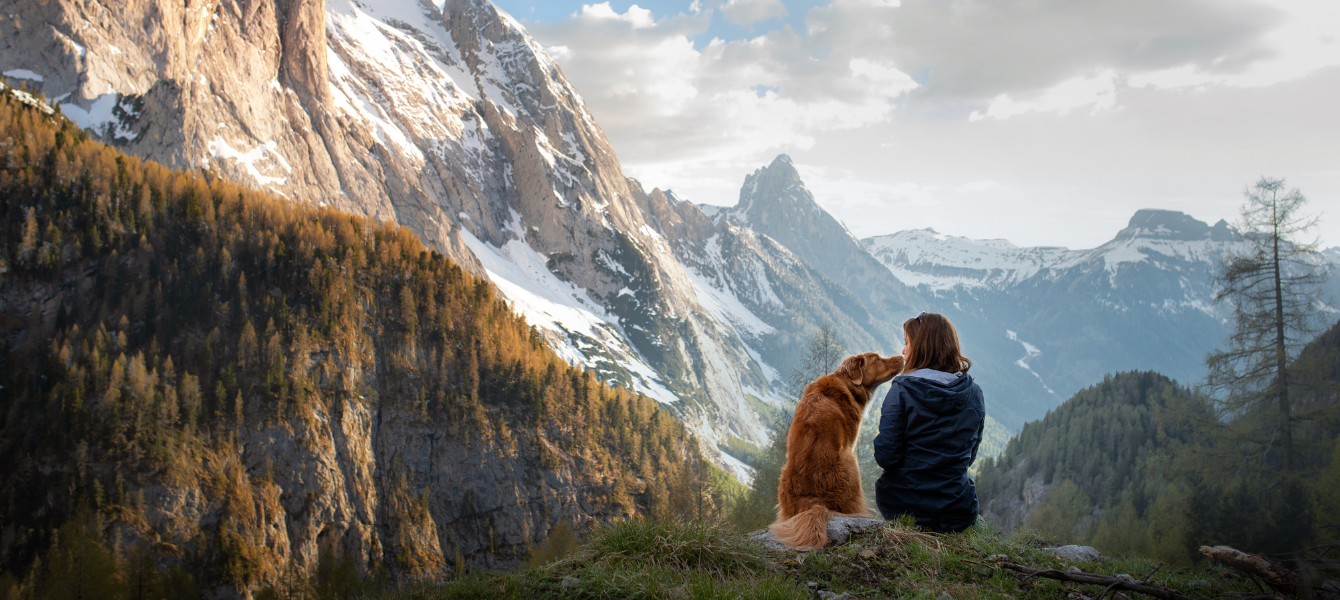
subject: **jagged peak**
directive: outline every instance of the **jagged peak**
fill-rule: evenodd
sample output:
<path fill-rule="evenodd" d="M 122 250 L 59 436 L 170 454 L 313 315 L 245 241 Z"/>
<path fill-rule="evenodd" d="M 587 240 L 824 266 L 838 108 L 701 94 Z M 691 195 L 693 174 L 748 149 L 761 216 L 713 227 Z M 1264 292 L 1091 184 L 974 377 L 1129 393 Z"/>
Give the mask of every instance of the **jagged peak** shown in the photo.
<path fill-rule="evenodd" d="M 1179 240 L 1198 240 L 1202 239 L 1229 240 L 1235 235 L 1225 220 L 1221 220 L 1213 226 L 1180 211 L 1157 209 L 1139 209 L 1132 217 L 1125 228 L 1118 233 L 1115 239 L 1149 238 Z"/>

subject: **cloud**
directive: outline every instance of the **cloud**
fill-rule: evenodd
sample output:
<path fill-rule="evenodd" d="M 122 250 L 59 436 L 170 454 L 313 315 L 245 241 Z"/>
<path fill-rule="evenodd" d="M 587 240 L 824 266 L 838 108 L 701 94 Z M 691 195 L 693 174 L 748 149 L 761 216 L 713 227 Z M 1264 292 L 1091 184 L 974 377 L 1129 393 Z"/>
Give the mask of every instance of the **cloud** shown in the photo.
<path fill-rule="evenodd" d="M 730 0 L 719 8 L 727 20 L 739 25 L 747 25 L 766 20 L 785 17 L 789 14 L 784 4 L 779 0 Z"/>
<path fill-rule="evenodd" d="M 652 19 L 635 7 L 621 15 L 604 3 L 586 6 L 564 21 L 528 24 L 528 28 L 542 43 L 553 44 L 551 54 L 583 94 L 585 101 L 614 143 L 627 170 L 653 185 L 666 184 L 650 178 L 685 172 L 693 165 L 728 163 L 751 168 L 780 152 L 813 147 L 816 137 L 830 131 L 851 130 L 890 119 L 900 98 L 919 85 L 886 56 L 871 50 L 871 40 L 893 33 L 885 26 L 881 32 L 839 36 L 837 30 L 862 23 L 862 19 L 814 21 L 833 35 L 803 35 L 786 26 L 751 38 L 729 41 L 714 39 L 696 44 L 692 40 L 706 32 L 714 15 L 713 9 Z M 736 0 L 717 7 L 721 12 L 749 6 L 785 10 L 777 1 Z M 891 11 L 893 7 L 856 4 L 851 9 L 858 12 Z"/>
<path fill-rule="evenodd" d="M 1078 108 L 1092 106 L 1093 113 L 1115 107 L 1116 92 L 1116 73 L 1109 69 L 1090 77 L 1081 76 L 1064 81 L 1036 95 L 1033 99 L 1021 101 L 1013 99 L 1009 94 L 1002 94 L 992 99 L 985 113 L 974 110 L 969 117 L 972 122 L 988 118 L 1001 120 L 1031 112 L 1054 112 L 1065 115 Z"/>
<path fill-rule="evenodd" d="M 1191 63 L 1135 74 L 1128 79 L 1128 84 L 1134 87 L 1147 87 L 1162 89 L 1214 85 L 1223 85 L 1237 87 L 1262 87 L 1300 78 L 1325 67 L 1340 64 L 1340 4 L 1330 0 L 1285 0 L 1279 5 L 1288 11 L 1288 18 L 1264 35 L 1262 40 L 1272 51 L 1269 56 L 1233 70 L 1218 69 L 1216 64 L 1206 65 Z"/>
<path fill-rule="evenodd" d="M 921 94 L 951 99 L 978 99 L 1040 91 L 1082 74 L 1109 68 L 1124 73 L 1146 72 L 1191 65 L 1200 70 L 1218 73 L 1235 73 L 1275 52 L 1266 35 L 1284 21 L 1285 12 L 1253 0 L 1110 0 L 1083 2 L 1068 0 L 904 0 L 892 25 L 896 32 L 892 57 L 911 73 L 925 73 L 926 84 Z"/>

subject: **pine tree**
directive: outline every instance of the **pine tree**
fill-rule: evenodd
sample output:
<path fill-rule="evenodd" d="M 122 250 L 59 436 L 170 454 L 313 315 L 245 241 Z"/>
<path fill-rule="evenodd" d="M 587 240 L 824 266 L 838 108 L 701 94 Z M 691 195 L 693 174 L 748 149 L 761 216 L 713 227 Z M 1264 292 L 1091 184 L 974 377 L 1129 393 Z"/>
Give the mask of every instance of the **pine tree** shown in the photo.
<path fill-rule="evenodd" d="M 1234 304 L 1235 324 L 1226 349 L 1213 351 L 1206 360 L 1209 371 L 1205 386 L 1216 397 L 1221 413 L 1232 416 L 1273 409 L 1278 415 L 1272 438 L 1278 439 L 1279 467 L 1286 474 L 1294 470 L 1293 416 L 1289 393 L 1288 362 L 1316 332 L 1321 285 L 1327 274 L 1316 242 L 1300 242 L 1297 237 L 1316 226 L 1317 217 L 1301 214 L 1306 199 L 1297 189 L 1287 190 L 1283 179 L 1262 178 L 1244 192 L 1247 200 L 1241 210 L 1240 230 L 1247 247 L 1228 256 L 1217 279 L 1220 289 L 1215 301 L 1230 301 Z"/>
<path fill-rule="evenodd" d="M 811 340 L 805 356 L 799 365 L 791 371 L 787 383 L 788 391 L 798 400 L 807 385 L 819 377 L 834 371 L 845 356 L 845 349 L 834 326 L 830 323 L 825 323 Z"/>

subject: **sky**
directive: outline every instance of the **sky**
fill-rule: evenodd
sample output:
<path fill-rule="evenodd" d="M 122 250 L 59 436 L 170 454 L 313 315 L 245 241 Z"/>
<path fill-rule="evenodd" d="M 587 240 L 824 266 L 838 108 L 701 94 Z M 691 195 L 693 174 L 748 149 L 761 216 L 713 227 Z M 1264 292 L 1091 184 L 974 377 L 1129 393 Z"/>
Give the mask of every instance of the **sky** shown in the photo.
<path fill-rule="evenodd" d="M 669 0 L 590 2 L 562 0 L 493 0 L 523 23 L 565 71 L 612 143 L 626 174 L 700 204 L 735 205 L 744 177 L 782 153 L 790 155 L 816 200 L 861 238 L 928 226 L 948 235 L 1007 239 L 1018 245 L 1090 248 L 1110 240 L 1139 208 L 1180 210 L 1209 223 L 1236 219 L 1245 188 L 1263 176 L 1281 177 L 1302 191 L 1322 223 L 1314 233 L 1324 247 L 1340 245 L 1340 1 L 1323 0 Z"/>

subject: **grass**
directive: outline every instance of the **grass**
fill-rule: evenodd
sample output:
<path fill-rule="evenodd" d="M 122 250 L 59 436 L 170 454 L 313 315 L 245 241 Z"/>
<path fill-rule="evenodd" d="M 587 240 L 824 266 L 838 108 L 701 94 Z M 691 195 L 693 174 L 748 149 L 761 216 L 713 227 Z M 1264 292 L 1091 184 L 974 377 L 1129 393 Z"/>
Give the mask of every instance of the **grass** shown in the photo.
<path fill-rule="evenodd" d="M 382 600 L 493 598 L 535 600 L 554 598 L 613 599 L 815 599 L 819 590 L 848 594 L 856 598 L 941 598 L 945 593 L 955 600 L 982 598 L 1076 598 L 1075 593 L 1094 598 L 1102 589 L 1040 578 L 1025 579 L 991 565 L 998 560 L 1062 570 L 1072 566 L 1041 550 L 1048 543 L 1032 532 L 1022 531 L 1004 540 L 988 527 L 978 526 L 960 534 L 944 535 L 925 533 L 906 523 L 892 523 L 855 537 L 846 544 L 807 553 L 769 552 L 726 525 L 683 521 L 635 521 L 607 525 L 590 533 L 588 541 L 566 557 L 535 568 L 497 573 L 477 573 L 463 578 L 387 593 Z M 1259 593 L 1250 581 L 1208 565 L 1192 568 L 1164 568 L 1157 571 L 1151 585 L 1168 586 L 1192 597 L 1231 598 L 1240 593 Z M 1130 557 L 1076 565 L 1084 571 L 1112 575 L 1126 573 L 1140 580 L 1155 570 L 1155 559 Z"/>

